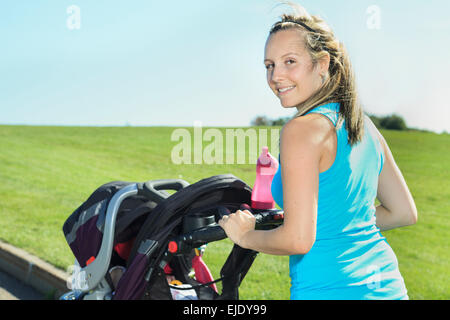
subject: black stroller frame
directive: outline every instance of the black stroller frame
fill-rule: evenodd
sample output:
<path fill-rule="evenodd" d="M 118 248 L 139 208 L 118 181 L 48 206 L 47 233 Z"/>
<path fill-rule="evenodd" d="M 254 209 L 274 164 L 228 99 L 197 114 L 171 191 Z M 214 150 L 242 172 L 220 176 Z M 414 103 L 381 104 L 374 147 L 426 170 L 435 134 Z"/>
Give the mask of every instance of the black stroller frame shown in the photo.
<path fill-rule="evenodd" d="M 174 264 L 176 270 L 185 263 L 195 249 L 209 243 L 227 238 L 224 231 L 217 223 L 223 216 L 237 209 L 248 209 L 256 216 L 256 229 L 272 229 L 283 223 L 283 211 L 274 209 L 264 210 L 250 209 L 251 188 L 233 175 L 227 174 L 204 179 L 192 185 L 181 179 L 172 179 L 154 180 L 143 183 L 124 183 L 112 196 L 107 203 L 104 219 L 96 225 L 103 233 L 99 250 L 93 261 L 85 264 L 74 261 L 78 271 L 74 288 L 59 299 L 64 300 L 156 299 L 170 299 L 170 286 L 166 281 L 163 269 L 169 263 Z M 133 197 L 140 197 L 157 204 L 156 206 L 147 218 L 138 233 L 127 263 L 127 270 L 115 289 L 108 277 L 117 233 L 116 223 L 121 206 L 125 200 Z M 198 299 L 217 299 L 234 300 L 239 299 L 238 288 L 257 255 L 258 252 L 234 245 L 232 250 L 220 272 L 220 278 L 212 282 L 222 281 L 222 293 L 218 294 L 208 286 L 212 283 L 199 283 L 181 274 L 182 282 L 190 285 L 187 289 L 194 289 L 198 294 Z M 195 204 L 185 205 L 188 188 L 196 193 Z M 234 193 L 224 194 L 227 189 L 234 191 L 239 190 L 238 199 L 233 203 L 227 198 Z M 71 226 L 79 226 L 82 219 L 87 219 L 84 212 L 76 221 L 72 217 Z M 220 192 L 207 193 L 213 184 Z M 67 239 L 69 233 L 67 229 L 69 218 L 64 227 Z M 171 196 L 166 190 L 176 190 Z M 98 205 L 95 212 L 99 212 Z"/>

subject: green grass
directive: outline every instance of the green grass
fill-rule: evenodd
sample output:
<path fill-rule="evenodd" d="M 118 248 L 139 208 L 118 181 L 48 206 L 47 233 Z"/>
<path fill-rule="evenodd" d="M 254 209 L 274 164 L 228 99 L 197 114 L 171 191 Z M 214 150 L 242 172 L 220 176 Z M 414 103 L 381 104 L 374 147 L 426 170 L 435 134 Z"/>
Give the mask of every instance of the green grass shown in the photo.
<path fill-rule="evenodd" d="M 215 174 L 232 173 L 252 186 L 255 176 L 255 165 L 174 165 L 171 160 L 171 150 L 177 143 L 170 140 L 174 128 L 167 127 L 149 128 L 123 127 L 48 127 L 26 126 L 0 126 L 0 239 L 26 250 L 64 270 L 73 263 L 73 256 L 63 236 L 62 226 L 66 218 L 100 185 L 113 180 L 138 181 L 169 178 L 182 178 L 191 183 Z M 414 226 L 383 232 L 396 253 L 411 299 L 450 299 L 450 281 L 448 275 L 450 264 L 449 258 L 450 166 L 450 135 L 439 135 L 431 133 L 383 131 L 415 199 L 419 214 L 419 222 Z M 259 254 L 241 286 L 240 295 L 242 299 L 289 299 L 288 258 Z M 229 239 L 207 245 L 204 258 L 216 278 L 232 246 Z"/>

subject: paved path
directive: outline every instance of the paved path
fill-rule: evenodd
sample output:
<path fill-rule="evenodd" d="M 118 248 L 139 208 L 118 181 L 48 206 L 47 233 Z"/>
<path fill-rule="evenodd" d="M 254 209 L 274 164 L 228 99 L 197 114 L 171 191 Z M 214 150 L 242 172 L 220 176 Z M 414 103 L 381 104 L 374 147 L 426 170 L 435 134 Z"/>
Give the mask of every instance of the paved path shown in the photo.
<path fill-rule="evenodd" d="M 0 271 L 0 300 L 42 300 L 46 298 L 34 289 L 19 281 L 5 273 Z"/>

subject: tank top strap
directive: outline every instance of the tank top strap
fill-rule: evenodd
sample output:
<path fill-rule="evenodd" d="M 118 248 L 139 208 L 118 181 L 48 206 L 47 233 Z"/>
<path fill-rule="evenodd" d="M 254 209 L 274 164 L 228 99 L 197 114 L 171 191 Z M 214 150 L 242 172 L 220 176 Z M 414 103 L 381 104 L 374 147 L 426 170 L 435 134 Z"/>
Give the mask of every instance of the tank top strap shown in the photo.
<path fill-rule="evenodd" d="M 323 115 L 330 119 L 334 126 L 336 126 L 338 120 L 339 112 L 339 103 L 327 103 L 329 104 L 322 105 L 315 107 L 306 113 L 304 114 L 306 115 L 312 113 L 318 113 Z"/>

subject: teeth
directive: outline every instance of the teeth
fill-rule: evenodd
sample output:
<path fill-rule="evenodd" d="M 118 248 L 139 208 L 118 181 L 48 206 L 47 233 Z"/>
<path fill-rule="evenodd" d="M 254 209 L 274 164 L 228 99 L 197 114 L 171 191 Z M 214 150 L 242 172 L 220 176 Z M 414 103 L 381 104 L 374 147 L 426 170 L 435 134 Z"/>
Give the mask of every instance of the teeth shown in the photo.
<path fill-rule="evenodd" d="M 282 93 L 287 91 L 295 87 L 293 86 L 289 87 L 280 89 L 277 90 L 281 93 Z"/>

